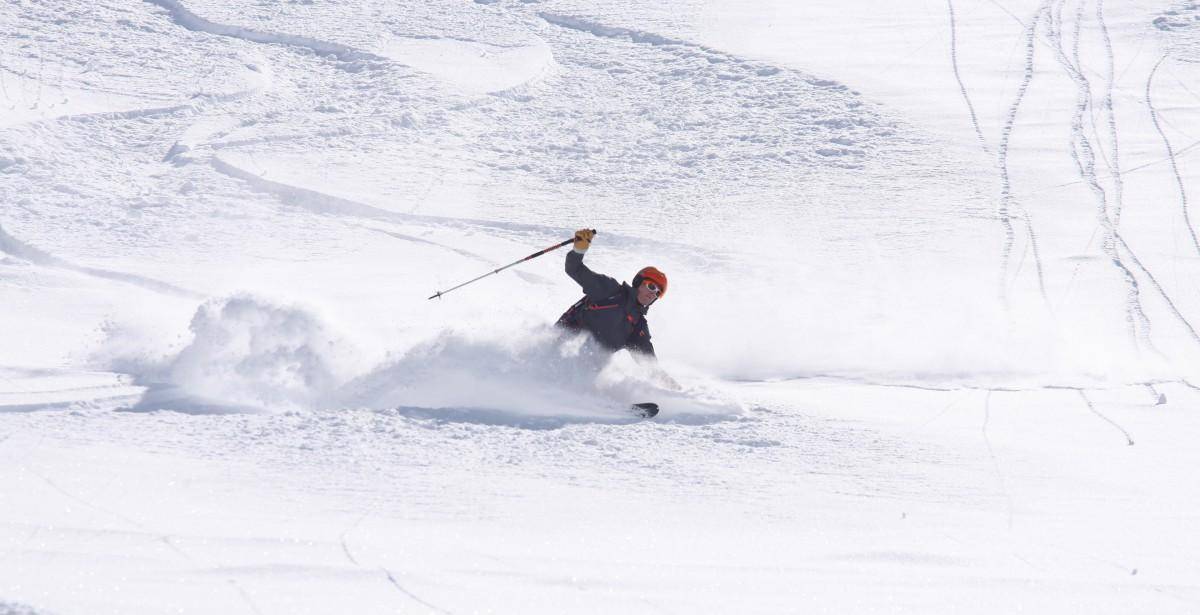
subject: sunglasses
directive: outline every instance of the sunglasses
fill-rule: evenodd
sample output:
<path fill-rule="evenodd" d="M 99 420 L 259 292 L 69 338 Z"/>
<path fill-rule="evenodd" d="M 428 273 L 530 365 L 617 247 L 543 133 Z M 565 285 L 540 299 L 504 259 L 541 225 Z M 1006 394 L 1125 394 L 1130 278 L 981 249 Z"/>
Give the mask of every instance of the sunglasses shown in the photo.
<path fill-rule="evenodd" d="M 661 292 L 661 288 L 655 283 L 651 281 L 646 281 L 641 285 L 648 290 L 658 296 Z"/>

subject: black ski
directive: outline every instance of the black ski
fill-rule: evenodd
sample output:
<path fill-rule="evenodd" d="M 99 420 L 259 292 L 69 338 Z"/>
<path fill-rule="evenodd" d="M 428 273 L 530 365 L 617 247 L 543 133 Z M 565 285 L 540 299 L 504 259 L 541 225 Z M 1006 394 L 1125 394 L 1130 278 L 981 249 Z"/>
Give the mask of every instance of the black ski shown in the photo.
<path fill-rule="evenodd" d="M 650 402 L 646 403 L 642 403 L 632 404 L 631 409 L 639 416 L 645 418 L 654 418 L 659 412 L 658 404 Z"/>

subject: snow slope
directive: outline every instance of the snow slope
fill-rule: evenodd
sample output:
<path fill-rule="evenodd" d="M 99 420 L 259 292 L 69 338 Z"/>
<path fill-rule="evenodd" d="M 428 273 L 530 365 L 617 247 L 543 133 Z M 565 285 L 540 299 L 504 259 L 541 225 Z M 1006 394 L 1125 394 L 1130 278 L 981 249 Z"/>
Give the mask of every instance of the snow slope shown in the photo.
<path fill-rule="evenodd" d="M 216 0 L 20 1 L 0 6 L 0 420 L 0 613 L 267 612 L 1193 612 L 1199 607 L 1194 433 L 1200 396 L 1200 244 L 1197 240 L 1198 10 L 1193 2 L 1114 3 L 1092 0 L 854 2 L 550 0 L 235 3 Z M 579 294 L 555 252 L 430 302 L 426 297 L 554 243 L 584 225 L 601 230 L 586 262 L 622 280 L 649 263 L 670 274 L 671 291 L 649 314 L 662 368 L 681 385 L 548 326 Z M 654 421 L 636 421 L 625 406 L 652 398 L 664 407 Z"/>

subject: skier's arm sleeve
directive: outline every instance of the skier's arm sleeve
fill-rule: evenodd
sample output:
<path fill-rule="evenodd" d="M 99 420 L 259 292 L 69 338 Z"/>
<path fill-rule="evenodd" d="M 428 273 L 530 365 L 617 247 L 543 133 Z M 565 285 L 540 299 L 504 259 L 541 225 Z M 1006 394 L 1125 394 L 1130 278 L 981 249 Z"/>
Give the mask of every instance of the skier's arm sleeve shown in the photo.
<path fill-rule="evenodd" d="M 654 347 L 647 327 L 641 327 L 635 334 L 633 339 L 628 346 L 634 357 L 640 363 L 644 362 L 653 363 L 657 362 Z"/>
<path fill-rule="evenodd" d="M 621 284 L 611 277 L 593 272 L 583 263 L 583 254 L 572 250 L 567 253 L 565 261 L 565 272 L 580 285 L 585 295 L 593 299 L 601 299 L 611 296 L 619 290 Z"/>
<path fill-rule="evenodd" d="M 651 363 L 656 362 L 656 356 L 652 342 L 647 338 L 636 340 L 630 348 L 634 355 L 639 361 L 647 361 Z"/>

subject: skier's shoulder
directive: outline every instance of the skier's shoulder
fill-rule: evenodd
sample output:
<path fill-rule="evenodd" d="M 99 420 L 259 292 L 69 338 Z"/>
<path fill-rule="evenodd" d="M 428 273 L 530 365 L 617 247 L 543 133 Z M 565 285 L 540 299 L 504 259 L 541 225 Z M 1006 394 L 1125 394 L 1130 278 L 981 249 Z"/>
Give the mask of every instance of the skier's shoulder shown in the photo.
<path fill-rule="evenodd" d="M 628 283 L 624 282 L 616 282 L 614 279 L 614 288 L 602 298 L 597 298 L 596 301 L 611 305 L 621 306 L 627 309 L 634 309 L 634 303 L 636 300 L 636 295 Z"/>

